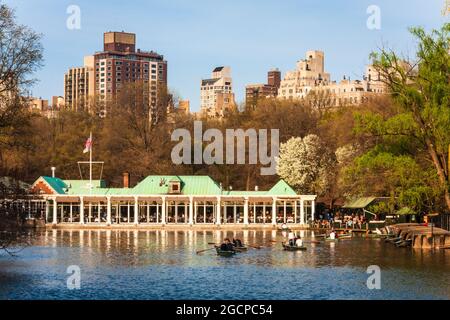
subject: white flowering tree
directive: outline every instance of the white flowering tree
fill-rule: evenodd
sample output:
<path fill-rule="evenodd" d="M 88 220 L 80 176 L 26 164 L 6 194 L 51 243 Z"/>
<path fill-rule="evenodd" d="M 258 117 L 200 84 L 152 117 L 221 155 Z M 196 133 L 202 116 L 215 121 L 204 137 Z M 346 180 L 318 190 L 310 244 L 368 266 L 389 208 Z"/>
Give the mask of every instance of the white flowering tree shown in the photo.
<path fill-rule="evenodd" d="M 310 134 L 303 138 L 297 137 L 293 137 L 286 142 L 280 145 L 279 157 L 277 159 L 277 174 L 298 191 L 304 193 L 312 192 L 318 194 L 322 194 L 326 192 L 332 182 L 335 171 L 336 159 L 334 152 L 330 151 L 317 135 Z"/>

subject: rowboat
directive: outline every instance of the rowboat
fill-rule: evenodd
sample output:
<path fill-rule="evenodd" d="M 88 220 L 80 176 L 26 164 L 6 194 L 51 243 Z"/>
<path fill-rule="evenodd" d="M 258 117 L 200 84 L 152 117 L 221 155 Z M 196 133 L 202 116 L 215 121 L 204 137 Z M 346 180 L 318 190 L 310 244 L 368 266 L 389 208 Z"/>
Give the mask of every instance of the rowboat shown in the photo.
<path fill-rule="evenodd" d="M 327 238 L 326 238 L 325 237 L 325 241 L 330 242 L 336 242 L 340 240 L 336 238 L 335 239 Z"/>
<path fill-rule="evenodd" d="M 216 247 L 217 256 L 218 255 L 226 257 L 229 257 L 235 254 L 236 252 L 235 250 L 231 251 L 229 251 L 221 250 L 220 247 Z"/>
<path fill-rule="evenodd" d="M 342 235 L 338 236 L 338 239 L 351 239 L 352 237 L 352 235 L 350 234 L 348 235 Z"/>
<path fill-rule="evenodd" d="M 284 243 L 282 243 L 282 245 L 284 249 L 284 250 L 289 251 L 298 251 L 302 250 L 303 251 L 307 249 L 306 246 L 293 246 L 287 245 Z"/>
<path fill-rule="evenodd" d="M 238 252 L 240 252 L 247 251 L 248 249 L 248 247 L 244 246 L 240 246 L 242 247 L 234 247 L 234 250 Z"/>

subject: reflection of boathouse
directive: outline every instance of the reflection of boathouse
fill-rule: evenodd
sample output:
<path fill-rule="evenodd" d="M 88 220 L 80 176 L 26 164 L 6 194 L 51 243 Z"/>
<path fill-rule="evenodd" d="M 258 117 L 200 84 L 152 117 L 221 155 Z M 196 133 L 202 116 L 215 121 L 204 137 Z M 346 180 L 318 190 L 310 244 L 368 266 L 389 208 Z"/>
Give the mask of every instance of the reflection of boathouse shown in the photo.
<path fill-rule="evenodd" d="M 282 222 L 303 225 L 314 218 L 315 195 L 299 195 L 282 179 L 268 191 L 232 191 L 224 190 L 208 176 L 149 176 L 132 188 L 127 188 L 128 178 L 124 179 L 124 188 L 108 188 L 103 180 L 94 180 L 90 189 L 88 180 L 65 180 L 55 177 L 40 176 L 32 186 L 32 192 L 40 194 L 46 202 L 45 217 L 48 224 L 88 224 L 107 225 L 130 224 L 134 225 L 157 224 L 161 225 L 170 224 L 214 224 L 218 225 L 233 224 L 261 224 L 274 225 Z"/>

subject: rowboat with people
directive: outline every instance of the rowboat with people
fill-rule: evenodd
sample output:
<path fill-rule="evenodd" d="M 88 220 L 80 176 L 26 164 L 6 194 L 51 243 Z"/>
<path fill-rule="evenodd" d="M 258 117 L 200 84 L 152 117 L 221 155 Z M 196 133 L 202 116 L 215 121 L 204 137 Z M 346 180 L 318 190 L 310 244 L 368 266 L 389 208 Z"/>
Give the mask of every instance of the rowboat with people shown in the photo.
<path fill-rule="evenodd" d="M 307 250 L 306 246 L 298 246 L 294 245 L 294 246 L 289 245 L 284 242 L 282 242 L 283 249 L 286 251 L 303 251 Z"/>
<path fill-rule="evenodd" d="M 214 247 L 216 248 L 217 255 L 225 257 L 230 257 L 236 254 L 237 251 L 235 250 L 223 250 L 218 246 Z"/>

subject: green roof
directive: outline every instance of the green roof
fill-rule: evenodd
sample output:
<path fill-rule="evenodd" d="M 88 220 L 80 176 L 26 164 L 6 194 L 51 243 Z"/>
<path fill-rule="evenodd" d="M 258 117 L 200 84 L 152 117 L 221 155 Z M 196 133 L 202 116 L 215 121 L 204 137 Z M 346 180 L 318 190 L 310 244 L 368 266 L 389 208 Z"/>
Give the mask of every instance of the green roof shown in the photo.
<path fill-rule="evenodd" d="M 404 207 L 402 208 L 397 211 L 396 212 L 397 215 L 413 215 L 417 213 L 415 212 L 410 208 L 408 207 Z"/>
<path fill-rule="evenodd" d="M 358 198 L 347 201 L 344 205 L 343 208 L 354 209 L 362 209 L 366 207 L 376 199 L 376 197 L 360 197 L 362 198 Z"/>
<path fill-rule="evenodd" d="M 192 195 L 220 195 L 221 191 L 220 186 L 212 179 L 208 176 L 168 176 L 159 175 L 155 176 L 149 176 L 132 188 L 134 194 L 169 194 L 169 182 L 174 181 L 179 181 L 181 184 L 181 194 Z"/>
<path fill-rule="evenodd" d="M 170 190 L 170 182 L 180 182 L 181 191 L 180 195 L 219 195 L 252 196 L 289 195 L 296 195 L 295 191 L 282 179 L 268 191 L 223 191 L 218 183 L 208 176 L 204 175 L 197 176 L 193 175 L 153 175 L 147 177 L 132 188 L 107 188 L 104 180 L 93 180 L 93 187 L 91 191 L 88 187 L 89 180 L 63 180 L 58 178 L 46 177 L 42 177 L 58 194 L 81 195 L 160 195 L 169 194 Z"/>
<path fill-rule="evenodd" d="M 59 194 L 65 194 L 67 186 L 64 181 L 59 178 L 54 177 L 42 176 L 42 177 L 47 184 L 56 192 Z"/>
<path fill-rule="evenodd" d="M 282 179 L 281 179 L 265 194 L 270 195 L 296 195 L 296 192 Z"/>

